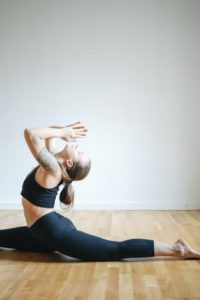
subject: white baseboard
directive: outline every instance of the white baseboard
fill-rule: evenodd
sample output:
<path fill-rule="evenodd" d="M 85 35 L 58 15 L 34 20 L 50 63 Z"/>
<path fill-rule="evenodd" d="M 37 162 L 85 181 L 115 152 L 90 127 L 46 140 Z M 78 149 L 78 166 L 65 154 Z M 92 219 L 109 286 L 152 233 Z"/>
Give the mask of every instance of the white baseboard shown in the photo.
<path fill-rule="evenodd" d="M 74 210 L 200 210 L 200 202 L 153 202 L 151 201 L 147 203 L 148 202 L 131 201 L 115 202 L 111 201 L 105 202 L 84 202 L 85 201 L 80 202 L 76 201 L 74 205 Z M 16 202 L 12 201 L 14 202 L 0 202 L 0 209 L 22 209 L 22 205 L 20 201 Z M 57 202 L 55 206 L 55 209 L 60 209 L 59 202 Z"/>

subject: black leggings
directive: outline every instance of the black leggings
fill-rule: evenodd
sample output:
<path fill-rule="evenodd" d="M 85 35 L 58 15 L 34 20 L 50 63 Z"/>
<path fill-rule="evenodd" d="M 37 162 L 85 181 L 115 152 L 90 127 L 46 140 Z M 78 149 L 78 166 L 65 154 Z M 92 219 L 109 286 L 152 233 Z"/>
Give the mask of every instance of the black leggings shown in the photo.
<path fill-rule="evenodd" d="M 121 241 L 113 241 L 105 239 L 77 230 L 71 220 L 55 212 L 50 212 L 39 219 L 30 227 L 20 227 L 0 230 L 0 247 L 35 252 L 52 252 L 57 251 L 71 257 L 86 261 L 119 261 L 125 258 L 144 257 L 154 257 L 154 241 L 145 239 L 132 239 Z"/>

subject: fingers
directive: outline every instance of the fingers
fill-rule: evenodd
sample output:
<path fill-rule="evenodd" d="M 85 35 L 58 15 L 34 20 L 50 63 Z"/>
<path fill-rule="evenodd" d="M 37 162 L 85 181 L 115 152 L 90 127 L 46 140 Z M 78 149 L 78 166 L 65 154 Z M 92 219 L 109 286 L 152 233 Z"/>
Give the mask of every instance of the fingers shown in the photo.
<path fill-rule="evenodd" d="M 85 128 L 73 128 L 73 132 L 79 134 L 77 133 L 83 134 L 87 134 L 87 131 L 89 131 Z"/>
<path fill-rule="evenodd" d="M 65 132 L 67 141 L 76 142 L 77 139 L 80 139 L 86 137 L 88 131 L 86 127 L 81 122 L 77 122 L 70 125 L 64 127 L 68 127 Z"/>
<path fill-rule="evenodd" d="M 73 137 L 77 139 L 78 138 L 85 138 L 87 136 L 85 135 L 73 135 Z"/>
<path fill-rule="evenodd" d="M 85 124 L 84 126 L 81 122 L 77 122 L 77 123 L 72 124 L 72 128 L 75 129 L 85 129 L 83 130 L 87 131 L 86 126 L 85 128 Z"/>
<path fill-rule="evenodd" d="M 74 132 L 81 133 L 86 133 L 88 130 L 85 128 L 72 128 Z"/>
<path fill-rule="evenodd" d="M 76 138 L 82 138 L 86 136 L 88 130 L 87 129 L 84 125 L 79 122 L 75 123 L 72 128 L 73 128 L 74 132 L 73 136 Z"/>
<path fill-rule="evenodd" d="M 78 122 L 77 122 L 67 126 L 65 127 L 70 127 L 74 130 L 76 130 L 76 133 L 86 132 L 89 130 L 84 126 L 86 125 L 83 125 L 80 121 Z"/>
<path fill-rule="evenodd" d="M 73 137 L 85 137 L 87 134 L 87 130 L 83 129 L 73 129 Z"/>
<path fill-rule="evenodd" d="M 86 136 L 86 134 L 85 133 L 81 133 L 73 132 L 75 133 L 71 134 L 71 136 L 66 139 L 69 141 L 74 142 L 75 140 L 75 143 L 77 139 L 85 138 Z"/>
<path fill-rule="evenodd" d="M 72 124 L 65 126 L 68 127 L 73 127 L 74 128 L 83 127 L 84 125 L 80 123 L 82 122 L 79 121 L 77 122 L 76 122 Z"/>
<path fill-rule="evenodd" d="M 69 125 L 66 125 L 66 127 L 71 127 L 75 125 L 80 123 L 81 122 L 77 122 Z"/>

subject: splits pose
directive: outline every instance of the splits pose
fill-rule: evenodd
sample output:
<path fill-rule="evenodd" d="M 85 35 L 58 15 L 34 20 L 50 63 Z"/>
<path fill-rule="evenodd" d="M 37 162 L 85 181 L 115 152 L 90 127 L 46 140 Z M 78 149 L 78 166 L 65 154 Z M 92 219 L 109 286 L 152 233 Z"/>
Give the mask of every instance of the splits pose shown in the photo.
<path fill-rule="evenodd" d="M 35 252 L 52 252 L 56 251 L 71 257 L 86 261 L 118 261 L 127 258 L 162 256 L 172 256 L 186 258 L 200 258 L 200 252 L 194 249 L 186 242 L 180 239 L 173 244 L 160 243 L 153 240 L 143 239 L 132 239 L 121 241 L 113 241 L 89 234 L 78 230 L 70 219 L 63 216 L 53 210 L 54 205 L 57 193 L 61 184 L 63 187 L 59 195 L 60 201 L 66 208 L 73 206 L 74 200 L 74 194 L 72 182 L 84 179 L 89 172 L 91 165 L 89 157 L 74 144 L 66 143 L 65 147 L 60 152 L 54 153 L 51 147 L 52 140 L 56 138 L 60 138 L 67 142 L 76 142 L 78 138 L 83 138 L 87 136 L 87 130 L 85 126 L 79 122 L 76 123 L 64 127 L 56 126 L 52 126 L 45 128 L 26 128 L 24 131 L 25 140 L 32 154 L 39 164 L 27 175 L 23 183 L 21 192 L 25 218 L 27 222 L 27 226 L 5 229 L 0 229 L 0 247 Z"/>

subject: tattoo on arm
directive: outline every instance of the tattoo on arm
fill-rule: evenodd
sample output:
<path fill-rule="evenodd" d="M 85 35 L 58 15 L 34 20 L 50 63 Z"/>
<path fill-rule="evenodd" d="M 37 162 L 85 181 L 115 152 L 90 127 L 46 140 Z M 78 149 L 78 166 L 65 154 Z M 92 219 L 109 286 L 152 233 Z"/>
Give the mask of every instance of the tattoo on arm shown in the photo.
<path fill-rule="evenodd" d="M 60 168 L 60 167 L 57 160 L 56 159 L 53 154 L 50 153 L 46 148 L 42 148 L 42 149 L 39 153 L 38 160 L 39 164 L 48 171 L 57 172 Z"/>

